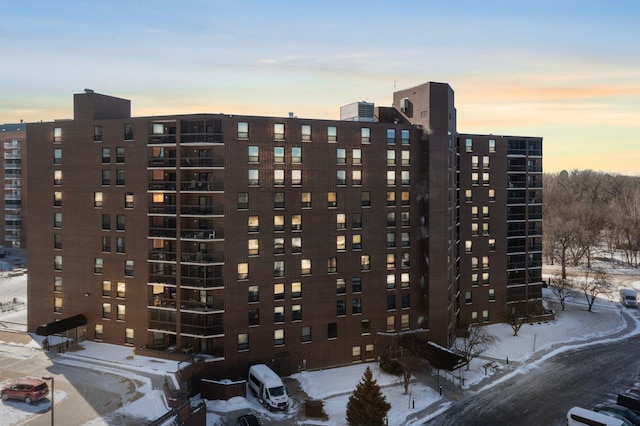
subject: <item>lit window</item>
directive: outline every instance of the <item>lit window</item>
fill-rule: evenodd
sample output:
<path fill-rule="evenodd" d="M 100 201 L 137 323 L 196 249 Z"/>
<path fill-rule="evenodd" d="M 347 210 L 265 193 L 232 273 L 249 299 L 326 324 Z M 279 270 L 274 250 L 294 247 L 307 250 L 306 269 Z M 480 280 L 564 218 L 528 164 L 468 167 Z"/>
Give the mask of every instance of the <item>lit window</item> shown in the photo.
<path fill-rule="evenodd" d="M 387 274 L 386 279 L 386 288 L 389 289 L 395 289 L 396 283 L 394 274 Z"/>
<path fill-rule="evenodd" d="M 353 170 L 352 173 L 352 183 L 354 186 L 358 186 L 362 185 L 362 172 L 359 170 Z"/>
<path fill-rule="evenodd" d="M 478 263 L 478 258 L 474 256 L 474 257 L 471 258 L 472 267 L 473 269 L 477 269 L 478 267 L 479 261 Z"/>
<path fill-rule="evenodd" d="M 488 285 L 489 283 L 489 274 L 490 273 L 486 272 L 482 274 L 482 281 L 483 285 Z"/>
<path fill-rule="evenodd" d="M 387 316 L 386 325 L 386 330 L 389 332 L 395 331 L 395 316 Z"/>
<path fill-rule="evenodd" d="M 471 232 L 473 236 L 477 236 L 479 228 L 478 223 L 472 223 L 471 226 Z"/>
<path fill-rule="evenodd" d="M 355 165 L 361 165 L 362 163 L 362 153 L 361 149 L 353 149 L 352 154 L 352 164 Z"/>
<path fill-rule="evenodd" d="M 389 172 L 388 170 L 386 174 L 387 178 L 387 186 L 394 186 L 395 184 L 395 171 L 390 170 Z"/>
<path fill-rule="evenodd" d="M 488 169 L 490 163 L 489 156 L 483 156 L 483 167 L 484 169 Z"/>
<path fill-rule="evenodd" d="M 63 312 L 62 311 L 62 298 L 58 297 L 54 297 L 54 312 L 59 313 Z"/>
<path fill-rule="evenodd" d="M 352 249 L 355 250 L 359 250 L 362 248 L 361 239 L 361 235 L 359 234 L 355 234 L 353 235 L 352 236 Z"/>
<path fill-rule="evenodd" d="M 301 181 L 302 177 L 301 176 L 302 171 L 300 170 L 292 170 L 291 173 L 291 184 L 294 185 L 301 185 L 302 182 Z"/>
<path fill-rule="evenodd" d="M 274 307 L 274 323 L 283 323 L 285 318 L 284 306 L 278 306 Z"/>
<path fill-rule="evenodd" d="M 387 254 L 386 259 L 386 264 L 387 270 L 391 270 L 395 269 L 395 254 L 391 253 L 392 254 Z"/>
<path fill-rule="evenodd" d="M 274 254 L 283 254 L 284 252 L 284 238 L 275 238 L 274 241 Z"/>
<path fill-rule="evenodd" d="M 489 249 L 490 250 L 492 251 L 495 250 L 495 239 L 489 239 L 488 243 Z"/>
<path fill-rule="evenodd" d="M 301 207 L 304 208 L 311 208 L 311 193 L 309 192 L 303 192 L 301 195 Z"/>
<path fill-rule="evenodd" d="M 484 173 L 482 174 L 483 178 L 483 183 L 484 185 L 488 185 L 490 182 L 490 174 L 488 173 Z"/>
<path fill-rule="evenodd" d="M 301 259 L 301 274 L 306 275 L 312 274 L 311 273 L 311 259 Z"/>
<path fill-rule="evenodd" d="M 362 271 L 366 271 L 370 270 L 370 256 L 368 255 L 362 255 L 361 258 L 361 269 Z"/>
<path fill-rule="evenodd" d="M 53 183 L 55 185 L 61 185 L 62 183 L 62 171 L 60 170 L 54 170 L 54 174 Z"/>
<path fill-rule="evenodd" d="M 250 169 L 249 171 L 248 169 L 248 185 L 251 186 L 258 186 L 259 184 L 259 174 L 258 170 L 254 169 Z"/>
<path fill-rule="evenodd" d="M 467 253 L 471 253 L 472 251 L 472 241 L 470 240 L 466 240 L 465 243 L 465 252 Z"/>
<path fill-rule="evenodd" d="M 493 189 L 489 189 L 488 191 L 488 195 L 489 201 L 495 201 L 495 190 Z"/>
<path fill-rule="evenodd" d="M 401 184 L 404 185 L 410 185 L 410 172 L 408 171 L 401 171 Z"/>
<path fill-rule="evenodd" d="M 58 206 L 58 207 L 62 205 L 62 192 L 58 191 L 54 192 L 54 206 Z"/>
<path fill-rule="evenodd" d="M 395 152 L 394 150 L 387 150 L 386 160 L 386 164 L 389 166 L 393 166 L 396 165 L 396 161 Z"/>
<path fill-rule="evenodd" d="M 391 191 L 388 191 L 387 194 L 387 206 L 394 206 L 396 205 L 396 201 L 395 192 Z"/>
<path fill-rule="evenodd" d="M 467 202 L 471 202 L 472 200 L 472 191 L 471 189 L 467 189 L 466 191 L 465 189 L 465 201 Z"/>
<path fill-rule="evenodd" d="M 274 126 L 274 140 L 284 140 L 285 138 L 285 131 L 284 124 L 279 123 L 275 123 Z"/>
<path fill-rule="evenodd" d="M 117 320 L 120 321 L 124 321 L 125 319 L 126 309 L 125 305 L 117 305 Z"/>
<path fill-rule="evenodd" d="M 126 193 L 124 194 L 125 202 L 125 208 L 133 208 L 134 206 L 134 197 L 133 193 Z"/>
<path fill-rule="evenodd" d="M 472 185 L 478 185 L 479 183 L 479 174 L 476 172 L 475 172 L 471 174 L 471 181 Z"/>
<path fill-rule="evenodd" d="M 404 206 L 410 206 L 410 193 L 407 191 L 403 191 L 401 194 L 401 205 Z"/>
<path fill-rule="evenodd" d="M 301 238 L 299 237 L 293 237 L 291 240 L 291 252 L 294 254 L 303 252 L 302 251 L 301 245 L 302 247 Z"/>
<path fill-rule="evenodd" d="M 294 298 L 299 298 L 302 296 L 301 291 L 301 283 L 299 282 L 294 282 L 292 283 L 291 284 L 291 297 Z"/>
<path fill-rule="evenodd" d="M 108 281 L 106 280 L 102 282 L 102 295 L 107 297 L 111 296 L 112 286 L 112 285 L 111 281 Z"/>
<path fill-rule="evenodd" d="M 102 318 L 105 319 L 110 319 L 111 317 L 111 304 L 109 303 L 103 303 L 102 306 Z"/>
<path fill-rule="evenodd" d="M 116 297 L 119 298 L 125 298 L 126 294 L 126 284 L 123 282 L 118 282 L 117 284 L 116 293 Z"/>
<path fill-rule="evenodd" d="M 285 291 L 285 287 L 283 283 L 278 283 L 274 284 L 274 300 L 282 300 L 284 299 Z"/>
<path fill-rule="evenodd" d="M 333 207 L 337 207 L 337 196 L 336 192 L 328 192 L 327 197 L 327 203 L 328 207 L 332 208 Z"/>
<path fill-rule="evenodd" d="M 125 344 L 132 345 L 134 344 L 134 329 L 132 328 L 126 328 L 125 331 Z"/>
<path fill-rule="evenodd" d="M 488 236 L 489 234 L 489 223 L 484 222 L 482 226 L 483 232 L 483 236 Z"/>
<path fill-rule="evenodd" d="M 484 218 L 488 218 L 489 216 L 489 207 L 487 206 L 483 206 L 482 209 L 482 217 Z"/>
<path fill-rule="evenodd" d="M 477 273 L 473 273 L 471 276 L 471 282 L 472 286 L 478 286 L 478 275 Z"/>
<path fill-rule="evenodd" d="M 342 295 L 346 294 L 346 280 L 343 278 L 338 278 L 336 281 L 336 294 L 338 295 Z"/>
<path fill-rule="evenodd" d="M 63 288 L 63 282 L 62 277 L 57 276 L 55 277 L 54 278 L 54 291 L 59 292 L 61 292 Z"/>
<path fill-rule="evenodd" d="M 237 350 L 240 351 L 247 350 L 249 349 L 248 334 L 244 333 L 240 334 L 238 334 L 237 343 Z"/>
<path fill-rule="evenodd" d="M 336 250 L 339 251 L 345 251 L 346 249 L 346 236 L 342 235 L 338 235 L 336 238 Z"/>
<path fill-rule="evenodd" d="M 291 220 L 292 231 L 301 231 L 302 227 L 301 226 L 301 215 L 292 215 Z"/>
<path fill-rule="evenodd" d="M 258 255 L 259 253 L 259 240 L 257 239 L 249 239 L 248 242 L 248 255 Z"/>
<path fill-rule="evenodd" d="M 248 232 L 259 232 L 259 218 L 260 217 L 252 215 L 248 217 Z"/>
<path fill-rule="evenodd" d="M 410 326 L 409 319 L 409 314 L 402 314 L 401 317 L 401 328 L 404 330 L 409 329 L 409 324 Z"/>
<path fill-rule="evenodd" d="M 237 276 L 238 280 L 244 280 L 248 279 L 248 263 L 239 263 L 237 267 Z"/>
<path fill-rule="evenodd" d="M 282 329 L 278 329 L 274 330 L 274 345 L 284 345 L 284 330 Z"/>
<path fill-rule="evenodd" d="M 337 229 L 346 229 L 346 215 L 341 213 L 340 214 L 336 214 L 336 223 Z"/>
<path fill-rule="evenodd" d="M 277 215 L 275 216 L 274 217 L 274 231 L 284 231 L 285 224 L 285 220 L 283 215 Z"/>
<path fill-rule="evenodd" d="M 487 310 L 483 310 L 482 312 L 483 322 L 488 322 L 489 320 L 489 311 Z"/>
<path fill-rule="evenodd" d="M 98 207 L 99 208 L 103 207 L 103 193 L 101 192 L 95 192 L 94 195 L 94 207 Z"/>
<path fill-rule="evenodd" d="M 409 280 L 410 274 L 408 273 L 402 273 L 401 276 L 401 286 L 404 290 L 404 288 L 409 288 L 410 284 L 410 278 Z"/>
<path fill-rule="evenodd" d="M 482 261 L 482 266 L 484 269 L 488 269 L 489 267 L 489 257 L 487 256 L 483 256 Z"/>
<path fill-rule="evenodd" d="M 361 359 L 361 347 L 359 346 L 353 346 L 352 349 L 352 361 L 360 361 Z"/>
<path fill-rule="evenodd" d="M 274 170 L 274 185 L 279 186 L 285 185 L 285 181 L 284 170 Z"/>
<path fill-rule="evenodd" d="M 477 219 L 478 217 L 478 207 L 476 206 L 472 206 L 471 211 L 472 219 Z"/>

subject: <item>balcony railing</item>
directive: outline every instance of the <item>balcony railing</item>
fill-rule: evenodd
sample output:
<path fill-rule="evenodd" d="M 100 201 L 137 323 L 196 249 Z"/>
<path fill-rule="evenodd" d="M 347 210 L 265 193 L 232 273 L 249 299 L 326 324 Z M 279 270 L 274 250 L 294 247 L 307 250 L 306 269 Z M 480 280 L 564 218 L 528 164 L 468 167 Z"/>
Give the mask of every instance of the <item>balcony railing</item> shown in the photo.
<path fill-rule="evenodd" d="M 224 239 L 224 231 L 219 228 L 217 229 L 207 229 L 203 230 L 195 229 L 183 229 L 181 235 L 182 239 L 207 240 L 219 240 Z"/>
<path fill-rule="evenodd" d="M 219 168 L 224 167 L 224 158 L 216 158 L 186 157 L 181 157 L 181 167 L 202 168 L 215 167 Z"/>
<path fill-rule="evenodd" d="M 176 238 L 176 229 L 174 228 L 150 228 L 149 230 L 149 234 L 151 237 L 168 238 Z"/>
<path fill-rule="evenodd" d="M 181 208 L 180 214 L 185 215 L 224 215 L 224 209 L 223 205 L 208 206 L 194 205 L 183 205 Z"/>
<path fill-rule="evenodd" d="M 224 191 L 224 181 L 199 181 L 193 180 L 188 182 L 183 182 L 180 187 L 182 191 Z"/>
<path fill-rule="evenodd" d="M 166 181 L 162 180 L 164 181 L 150 181 L 149 184 L 148 189 L 151 190 L 176 191 L 176 182 L 174 181 Z"/>

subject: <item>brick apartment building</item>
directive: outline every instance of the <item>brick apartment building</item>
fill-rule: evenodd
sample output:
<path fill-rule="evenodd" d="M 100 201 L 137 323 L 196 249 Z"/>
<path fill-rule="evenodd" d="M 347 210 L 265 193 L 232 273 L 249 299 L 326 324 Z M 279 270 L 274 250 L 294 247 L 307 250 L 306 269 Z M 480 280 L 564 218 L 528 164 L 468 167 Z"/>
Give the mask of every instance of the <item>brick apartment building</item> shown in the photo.
<path fill-rule="evenodd" d="M 4 124 L 0 125 L 0 144 L 2 144 L 4 157 L 3 164 L 4 189 L 3 196 L 0 200 L 0 220 L 3 224 L 0 228 L 0 244 L 3 248 L 2 252 L 26 248 L 26 243 L 22 221 L 22 185 L 23 181 L 21 160 L 22 155 L 21 150 L 26 138 L 26 123 Z"/>
<path fill-rule="evenodd" d="M 535 313 L 541 308 L 541 138 L 457 134 L 453 90 L 445 83 L 429 83 L 394 93 L 393 107 L 377 107 L 363 102 L 341 108 L 342 120 L 330 120 L 213 114 L 131 117 L 130 101 L 88 91 L 74 95 L 74 119 L 27 125 L 28 209 L 29 329 L 73 333 L 74 337 L 131 346 L 148 355 L 208 353 L 211 377 L 244 376 L 249 363 L 265 362 L 284 375 L 302 368 L 319 368 L 374 359 L 387 350 L 389 339 L 408 332 L 419 332 L 442 346 L 450 346 L 458 331 L 474 323 L 502 322 L 507 312 L 520 305 Z"/>

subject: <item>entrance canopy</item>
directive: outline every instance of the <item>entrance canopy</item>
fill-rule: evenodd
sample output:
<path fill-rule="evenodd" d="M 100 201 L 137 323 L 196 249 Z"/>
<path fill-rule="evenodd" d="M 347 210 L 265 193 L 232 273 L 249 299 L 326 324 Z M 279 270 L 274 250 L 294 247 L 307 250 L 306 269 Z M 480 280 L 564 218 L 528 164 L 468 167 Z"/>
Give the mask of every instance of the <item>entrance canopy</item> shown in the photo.
<path fill-rule="evenodd" d="M 429 341 L 425 348 L 426 350 L 426 357 L 433 366 L 438 369 L 442 369 L 452 371 L 464 365 L 465 361 L 463 357 L 431 341 Z"/>
<path fill-rule="evenodd" d="M 64 332 L 68 330 L 82 326 L 87 324 L 87 319 L 83 314 L 79 314 L 74 316 L 63 319 L 39 326 L 36 330 L 36 335 L 47 336 L 57 334 Z"/>

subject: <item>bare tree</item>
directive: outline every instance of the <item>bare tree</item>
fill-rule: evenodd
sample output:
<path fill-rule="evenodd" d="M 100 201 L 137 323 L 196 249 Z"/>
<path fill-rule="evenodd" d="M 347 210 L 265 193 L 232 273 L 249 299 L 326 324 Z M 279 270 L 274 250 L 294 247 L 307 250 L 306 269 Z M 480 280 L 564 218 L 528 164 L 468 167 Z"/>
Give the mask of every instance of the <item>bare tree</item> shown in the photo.
<path fill-rule="evenodd" d="M 594 270 L 586 269 L 584 280 L 576 280 L 576 288 L 584 295 L 588 305 L 588 311 L 591 312 L 596 298 L 601 295 L 611 297 L 615 294 L 616 288 L 611 281 L 611 278 L 603 270 L 599 269 Z"/>
<path fill-rule="evenodd" d="M 507 309 L 505 317 L 506 317 L 506 321 L 511 327 L 514 332 L 514 336 L 517 336 L 520 329 L 525 322 L 527 318 L 527 312 L 526 303 L 522 302 L 518 303 L 509 304 L 506 309 Z"/>
<path fill-rule="evenodd" d="M 402 368 L 402 376 L 405 396 L 409 393 L 409 386 L 412 377 L 420 366 L 426 363 L 426 361 L 423 355 L 424 351 L 424 347 L 427 343 L 427 341 L 413 334 L 407 334 L 401 338 L 400 345 L 400 357 L 396 360 Z"/>
<path fill-rule="evenodd" d="M 559 273 L 550 278 L 550 289 L 553 296 L 561 305 L 563 312 L 566 308 L 566 301 L 574 297 L 576 293 L 574 289 L 575 285 L 574 280 L 575 282 L 574 276 L 571 274 L 566 278 L 563 279 L 560 273 Z"/>
<path fill-rule="evenodd" d="M 499 341 L 498 337 L 488 334 L 485 328 L 479 327 L 470 327 L 467 337 L 456 339 L 453 350 L 464 357 L 467 371 L 469 370 L 470 362 L 486 351 L 488 349 Z"/>

